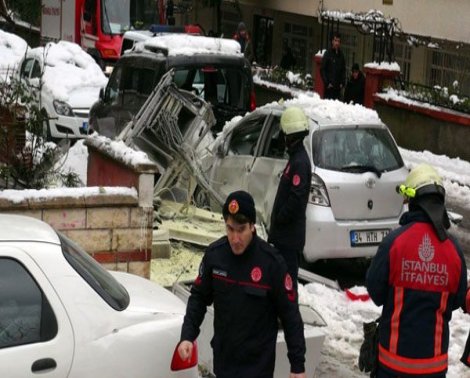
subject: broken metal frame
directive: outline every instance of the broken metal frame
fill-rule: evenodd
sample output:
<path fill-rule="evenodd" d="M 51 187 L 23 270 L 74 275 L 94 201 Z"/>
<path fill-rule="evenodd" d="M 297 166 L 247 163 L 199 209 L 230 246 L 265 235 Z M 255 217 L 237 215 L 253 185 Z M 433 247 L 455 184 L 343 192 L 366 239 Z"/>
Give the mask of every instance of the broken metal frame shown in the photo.
<path fill-rule="evenodd" d="M 215 118 L 209 104 L 190 92 L 178 89 L 173 82 L 174 70 L 170 70 L 162 78 L 157 86 L 152 92 L 136 115 L 126 126 L 117 138 L 123 141 L 126 145 L 135 149 L 145 151 L 151 160 L 155 162 L 161 174 L 154 187 L 154 195 L 178 183 L 178 187 L 187 186 L 189 177 L 184 177 L 185 170 L 196 179 L 198 185 L 222 206 L 224 199 L 211 186 L 202 169 L 197 156 L 198 148 L 206 135 L 215 123 Z"/>

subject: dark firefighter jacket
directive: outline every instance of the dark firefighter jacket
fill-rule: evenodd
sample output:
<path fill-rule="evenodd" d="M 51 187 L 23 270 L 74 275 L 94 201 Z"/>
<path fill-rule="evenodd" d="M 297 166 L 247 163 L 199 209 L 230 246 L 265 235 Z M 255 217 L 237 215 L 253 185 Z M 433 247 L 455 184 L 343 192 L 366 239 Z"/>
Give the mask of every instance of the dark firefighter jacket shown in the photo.
<path fill-rule="evenodd" d="M 321 74 L 325 88 L 330 84 L 337 89 L 345 85 L 346 77 L 346 67 L 345 58 L 343 53 L 340 49 L 337 51 L 331 48 L 324 53 L 321 64 Z"/>
<path fill-rule="evenodd" d="M 466 366 L 470 367 L 470 331 L 466 342 L 466 343 L 463 355 L 462 354 L 461 360 Z M 467 290 L 467 291 L 464 303 L 462 307 L 466 313 L 470 313 L 470 286 Z"/>
<path fill-rule="evenodd" d="M 280 250 L 287 250 L 302 251 L 305 243 L 306 221 L 306 208 L 310 191 L 311 181 L 311 166 L 309 158 L 301 141 L 293 148 L 289 152 L 289 160 L 282 174 L 273 206 L 271 216 L 269 236 L 269 242 L 273 244 Z M 285 256 L 286 260 L 290 257 Z"/>
<path fill-rule="evenodd" d="M 465 261 L 457 242 L 450 238 L 440 242 L 428 217 L 421 211 L 412 211 L 404 214 L 400 220 L 401 227 L 391 232 L 380 245 L 366 276 L 366 286 L 373 301 L 378 305 L 383 305 L 382 314 L 379 327 L 379 364 L 384 370 L 402 377 L 417 376 L 431 377 L 444 374 L 447 370 L 448 363 L 449 329 L 448 324 L 452 315 L 452 311 L 460 307 L 464 300 L 467 279 Z"/>
<path fill-rule="evenodd" d="M 270 245 L 255 235 L 253 240 L 243 254 L 237 256 L 232 252 L 227 238 L 223 237 L 209 246 L 202 260 L 198 276 L 192 288 L 182 329 L 181 340 L 193 341 L 197 338 L 207 307 L 213 303 L 214 307 L 214 336 L 211 342 L 214 359 L 214 372 L 218 378 L 229 378 L 248 377 L 267 378 L 273 376 L 279 316 L 283 326 L 292 372 L 299 373 L 304 371 L 305 353 L 305 341 L 303 333 L 303 325 L 296 300 L 296 293 L 293 289 L 293 284 L 281 255 Z"/>

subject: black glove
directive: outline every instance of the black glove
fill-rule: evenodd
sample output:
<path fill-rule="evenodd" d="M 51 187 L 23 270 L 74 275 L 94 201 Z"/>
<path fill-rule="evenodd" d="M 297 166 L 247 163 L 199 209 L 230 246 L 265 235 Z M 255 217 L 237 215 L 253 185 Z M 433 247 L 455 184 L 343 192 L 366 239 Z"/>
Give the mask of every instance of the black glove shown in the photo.
<path fill-rule="evenodd" d="M 371 372 L 371 377 L 375 377 L 376 370 L 377 366 L 378 356 L 378 320 L 371 322 L 367 323 L 363 323 L 364 340 L 360 348 L 359 360 L 358 361 L 360 370 L 366 372 Z"/>

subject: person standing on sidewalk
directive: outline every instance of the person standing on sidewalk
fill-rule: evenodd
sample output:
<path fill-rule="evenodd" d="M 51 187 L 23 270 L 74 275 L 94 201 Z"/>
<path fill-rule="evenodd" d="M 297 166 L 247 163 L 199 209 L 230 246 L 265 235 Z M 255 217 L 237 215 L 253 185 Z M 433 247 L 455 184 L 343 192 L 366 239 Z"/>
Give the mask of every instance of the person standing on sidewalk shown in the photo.
<path fill-rule="evenodd" d="M 344 55 L 340 48 L 341 42 L 341 37 L 339 33 L 334 33 L 331 42 L 331 48 L 324 53 L 321 64 L 321 75 L 325 89 L 324 98 L 327 99 L 332 99 L 341 100 L 341 91 L 345 85 L 346 77 L 346 63 Z"/>

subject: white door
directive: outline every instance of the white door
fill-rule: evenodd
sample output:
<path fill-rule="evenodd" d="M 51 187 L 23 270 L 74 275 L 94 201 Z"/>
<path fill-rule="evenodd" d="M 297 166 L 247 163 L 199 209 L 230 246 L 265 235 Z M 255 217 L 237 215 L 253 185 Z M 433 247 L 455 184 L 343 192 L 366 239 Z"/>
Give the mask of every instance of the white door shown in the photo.
<path fill-rule="evenodd" d="M 37 376 L 43 378 L 63 378 L 68 376 L 73 359 L 74 337 L 70 321 L 60 300 L 39 266 L 20 248 L 0 246 L 0 377 L 16 378 L 33 377 Z M 44 243 L 41 248 L 60 248 Z"/>
<path fill-rule="evenodd" d="M 251 179 L 250 176 L 252 167 L 261 133 L 267 114 L 258 113 L 254 113 L 244 118 L 232 131 L 226 138 L 220 151 L 218 152 L 220 156 L 215 161 L 211 176 L 211 184 L 224 198 L 230 193 L 237 190 L 244 190 L 249 191 L 248 186 Z"/>

